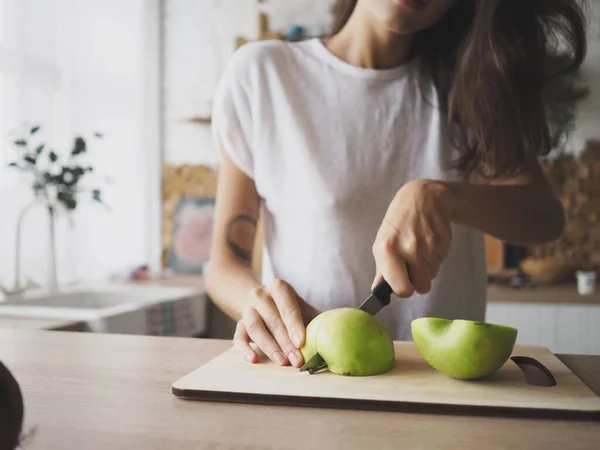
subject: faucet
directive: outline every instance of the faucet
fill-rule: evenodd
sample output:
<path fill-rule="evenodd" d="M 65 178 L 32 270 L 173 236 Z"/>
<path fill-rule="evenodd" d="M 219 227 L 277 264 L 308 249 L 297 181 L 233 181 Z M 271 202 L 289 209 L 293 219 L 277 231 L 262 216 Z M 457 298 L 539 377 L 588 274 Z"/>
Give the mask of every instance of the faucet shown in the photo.
<path fill-rule="evenodd" d="M 24 285 L 21 285 L 20 267 L 21 265 L 21 232 L 23 221 L 26 215 L 40 200 L 36 199 L 24 207 L 18 216 L 16 234 L 15 271 L 13 287 L 11 289 L 0 284 L 0 292 L 6 296 L 19 295 L 30 289 L 36 288 L 40 288 L 40 285 L 26 277 L 26 281 Z M 54 232 L 53 228 L 54 224 L 53 218 L 51 213 L 50 221 L 51 225 L 51 236 L 50 275 L 50 287 L 55 288 L 57 284 L 56 279 L 56 270 L 54 262 L 54 241 L 53 236 Z"/>

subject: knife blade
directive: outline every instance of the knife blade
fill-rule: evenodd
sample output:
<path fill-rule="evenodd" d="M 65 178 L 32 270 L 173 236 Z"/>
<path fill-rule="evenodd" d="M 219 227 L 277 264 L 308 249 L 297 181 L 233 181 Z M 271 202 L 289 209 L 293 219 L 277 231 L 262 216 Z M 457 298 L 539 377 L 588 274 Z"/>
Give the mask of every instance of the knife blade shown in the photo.
<path fill-rule="evenodd" d="M 313 374 L 327 367 L 327 364 L 319 354 L 318 352 L 313 356 L 300 367 L 299 371 L 302 372 L 306 371 L 310 374 Z"/>
<path fill-rule="evenodd" d="M 372 291 L 371 295 L 360 305 L 358 309 L 362 310 L 372 315 L 376 315 L 381 309 L 389 304 L 391 299 L 392 289 L 383 277 L 382 279 Z M 308 371 L 311 374 L 315 373 L 327 367 L 326 363 L 320 355 L 317 353 L 313 356 L 300 367 L 300 372 Z"/>

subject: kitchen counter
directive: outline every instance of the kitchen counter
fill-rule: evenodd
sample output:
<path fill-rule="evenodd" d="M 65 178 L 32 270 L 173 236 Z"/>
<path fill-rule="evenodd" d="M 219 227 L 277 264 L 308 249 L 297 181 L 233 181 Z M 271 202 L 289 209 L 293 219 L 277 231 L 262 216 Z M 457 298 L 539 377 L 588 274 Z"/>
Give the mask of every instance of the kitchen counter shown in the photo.
<path fill-rule="evenodd" d="M 576 285 L 570 283 L 566 284 L 560 284 L 513 288 L 508 286 L 489 284 L 487 290 L 487 299 L 489 303 L 518 303 L 522 304 L 529 303 L 535 304 L 594 305 L 600 306 L 600 288 L 594 293 L 590 295 L 582 295 L 578 294 Z"/>
<path fill-rule="evenodd" d="M 17 329 L 40 330 L 80 331 L 85 331 L 86 327 L 84 323 L 80 322 L 67 320 L 46 318 L 28 317 L 0 317 L 0 329 Z"/>
<path fill-rule="evenodd" d="M 249 448 L 303 448 L 369 448 L 478 449 L 596 449 L 600 440 L 600 423 L 588 422 L 413 414 L 196 402 L 177 399 L 171 392 L 171 384 L 228 348 L 231 344 L 227 341 L 166 337 L 134 336 L 44 331 L 0 330 L 0 357 L 17 378 L 24 393 L 26 412 L 26 432 L 36 429 L 26 449 L 82 449 Z M 559 357 L 600 395 L 600 356 L 564 356 Z"/>
<path fill-rule="evenodd" d="M 560 284 L 556 285 L 542 285 L 534 287 L 525 287 L 513 288 L 501 285 L 488 285 L 486 321 L 508 325 L 519 329 L 518 344 L 542 345 L 549 348 L 556 353 L 596 355 L 600 354 L 600 297 L 600 292 L 585 296 L 579 295 L 575 284 Z"/>
<path fill-rule="evenodd" d="M 11 297 L 0 301 L 0 329 L 32 329 L 137 334 L 192 336 L 203 335 L 207 332 L 207 316 L 208 302 L 203 281 L 200 277 L 178 277 L 174 279 L 165 279 L 142 282 L 127 280 L 112 280 L 84 283 L 60 287 L 58 294 L 50 295 L 42 289 L 27 291 L 23 297 Z M 33 301 L 33 305 L 26 304 Z"/>

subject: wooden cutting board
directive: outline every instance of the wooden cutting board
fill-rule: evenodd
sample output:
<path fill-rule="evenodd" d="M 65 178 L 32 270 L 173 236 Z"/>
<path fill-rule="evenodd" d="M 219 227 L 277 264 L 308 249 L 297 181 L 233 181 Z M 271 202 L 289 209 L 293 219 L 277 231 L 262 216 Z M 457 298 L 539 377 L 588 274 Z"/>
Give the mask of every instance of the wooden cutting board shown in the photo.
<path fill-rule="evenodd" d="M 497 373 L 485 380 L 465 381 L 451 379 L 431 368 L 421 357 L 412 342 L 395 342 L 396 364 L 393 370 L 383 375 L 368 377 L 353 377 L 341 376 L 325 371 L 311 375 L 292 367 L 279 367 L 262 355 L 259 364 L 248 364 L 233 347 L 172 384 L 173 395 L 187 399 L 265 404 L 363 409 L 461 414 L 468 413 L 496 415 L 600 419 L 600 398 L 548 349 L 536 346 L 516 346 L 512 356 L 531 356 L 548 368 L 556 380 L 556 386 L 544 387 L 529 385 L 522 370 L 510 358 Z"/>

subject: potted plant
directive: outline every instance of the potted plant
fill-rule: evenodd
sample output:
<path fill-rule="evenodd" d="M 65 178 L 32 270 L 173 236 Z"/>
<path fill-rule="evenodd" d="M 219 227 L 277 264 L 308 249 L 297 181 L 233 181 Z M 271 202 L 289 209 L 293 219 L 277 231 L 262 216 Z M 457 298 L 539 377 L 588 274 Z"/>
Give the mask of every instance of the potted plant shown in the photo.
<path fill-rule="evenodd" d="M 101 189 L 96 186 L 86 187 L 84 183 L 95 170 L 92 166 L 81 162 L 81 157 L 89 151 L 88 141 L 83 136 L 76 136 L 68 152 L 58 153 L 46 143 L 39 140 L 38 136 L 41 129 L 41 125 L 29 126 L 25 125 L 13 142 L 20 156 L 17 160 L 10 162 L 7 167 L 23 172 L 31 177 L 30 185 L 35 199 L 20 214 L 17 226 L 15 291 L 19 291 L 20 249 L 20 233 L 21 223 L 26 213 L 33 205 L 41 203 L 49 214 L 49 258 L 48 289 L 52 291 L 57 289 L 55 233 L 55 221 L 57 214 L 64 211 L 72 225 L 72 214 L 84 198 L 106 205 L 103 200 Z M 95 132 L 92 137 L 99 140 L 103 137 L 102 133 Z"/>

